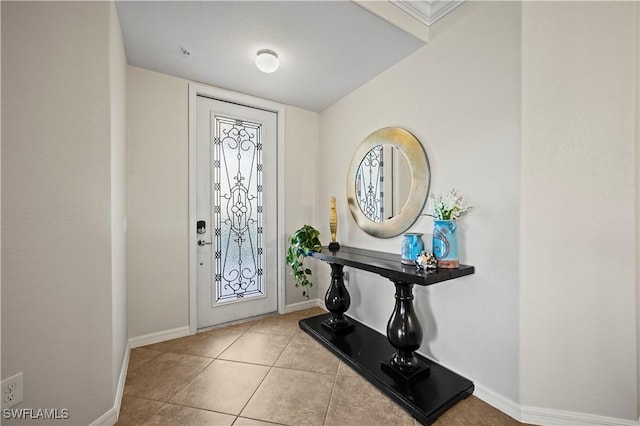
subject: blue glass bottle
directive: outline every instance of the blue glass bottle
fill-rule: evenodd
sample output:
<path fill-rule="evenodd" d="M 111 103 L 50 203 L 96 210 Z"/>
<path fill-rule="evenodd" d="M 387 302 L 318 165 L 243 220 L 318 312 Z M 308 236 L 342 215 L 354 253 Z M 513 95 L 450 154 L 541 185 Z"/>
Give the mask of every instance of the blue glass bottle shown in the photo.
<path fill-rule="evenodd" d="M 406 233 L 403 235 L 403 239 L 401 251 L 401 263 L 411 265 L 415 265 L 415 261 L 417 257 L 424 249 L 424 243 L 422 239 L 422 233 Z"/>

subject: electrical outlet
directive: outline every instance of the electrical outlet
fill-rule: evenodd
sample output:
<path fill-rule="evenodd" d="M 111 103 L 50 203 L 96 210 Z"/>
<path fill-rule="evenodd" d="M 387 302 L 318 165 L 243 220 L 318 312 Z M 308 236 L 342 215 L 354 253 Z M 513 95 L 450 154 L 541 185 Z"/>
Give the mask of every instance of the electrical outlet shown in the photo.
<path fill-rule="evenodd" d="M 21 372 L 9 378 L 2 381 L 1 385 L 2 407 L 3 409 L 12 407 L 18 403 L 22 402 L 23 398 L 23 373 Z"/>

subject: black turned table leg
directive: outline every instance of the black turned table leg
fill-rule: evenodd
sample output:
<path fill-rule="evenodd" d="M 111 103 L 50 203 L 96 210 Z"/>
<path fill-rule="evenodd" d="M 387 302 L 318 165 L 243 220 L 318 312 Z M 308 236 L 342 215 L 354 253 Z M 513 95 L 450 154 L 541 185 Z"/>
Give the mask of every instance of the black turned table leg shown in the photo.
<path fill-rule="evenodd" d="M 354 325 L 345 318 L 343 314 L 347 311 L 350 305 L 350 296 L 344 284 L 344 280 L 343 265 L 330 263 L 331 269 L 331 282 L 329 287 L 325 296 L 325 304 L 327 309 L 331 314 L 330 318 L 322 323 L 322 326 L 335 333 L 344 333 L 353 330 Z"/>
<path fill-rule="evenodd" d="M 415 352 L 421 346 L 423 335 L 422 327 L 413 307 L 413 284 L 398 281 L 394 281 L 396 289 L 395 297 L 396 301 L 394 309 L 387 326 L 387 338 L 396 351 L 389 359 L 381 362 L 382 369 L 388 374 L 407 380 L 409 380 L 429 374 L 429 367 L 422 361 L 417 358 Z"/>

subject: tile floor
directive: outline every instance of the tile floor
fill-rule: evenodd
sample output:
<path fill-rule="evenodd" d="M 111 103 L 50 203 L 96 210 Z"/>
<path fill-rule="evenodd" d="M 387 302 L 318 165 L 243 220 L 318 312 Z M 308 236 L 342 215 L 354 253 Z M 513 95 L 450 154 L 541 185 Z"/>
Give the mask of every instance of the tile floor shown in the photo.
<path fill-rule="evenodd" d="M 118 425 L 231 425 L 238 426 L 261 425 L 413 425 L 419 424 L 405 411 L 385 396 L 299 328 L 298 320 L 325 312 L 317 308 L 275 316 L 139 348 L 132 349 Z M 472 395 L 444 414 L 435 424 L 440 426 L 451 425 L 485 425 L 489 426 L 514 425 L 520 424 Z"/>

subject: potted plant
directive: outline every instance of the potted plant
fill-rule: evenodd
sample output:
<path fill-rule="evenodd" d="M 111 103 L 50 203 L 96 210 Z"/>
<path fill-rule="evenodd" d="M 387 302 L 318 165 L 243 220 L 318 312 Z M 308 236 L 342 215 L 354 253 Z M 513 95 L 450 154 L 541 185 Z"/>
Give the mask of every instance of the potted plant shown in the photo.
<path fill-rule="evenodd" d="M 321 249 L 321 244 L 318 238 L 320 232 L 309 225 L 305 225 L 293 233 L 291 237 L 286 257 L 286 262 L 291 268 L 296 287 L 303 287 L 303 296 L 309 299 L 309 292 L 308 288 L 312 288 L 313 284 L 308 278 L 313 272 L 304 266 L 303 261 L 304 257 L 308 256 L 312 252 L 319 252 Z M 306 291 L 304 287 L 307 287 Z"/>

